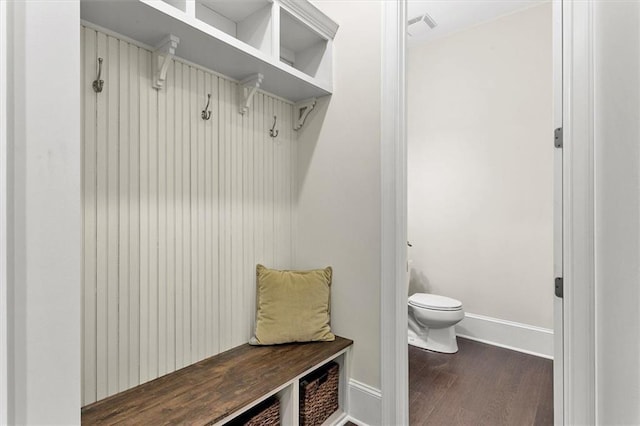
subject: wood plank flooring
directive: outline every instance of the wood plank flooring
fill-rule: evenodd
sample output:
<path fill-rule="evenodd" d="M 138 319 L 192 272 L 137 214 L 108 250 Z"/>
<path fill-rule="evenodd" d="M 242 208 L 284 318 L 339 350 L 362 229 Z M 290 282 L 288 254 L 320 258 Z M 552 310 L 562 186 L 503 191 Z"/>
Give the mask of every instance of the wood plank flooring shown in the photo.
<path fill-rule="evenodd" d="M 411 425 L 513 425 L 553 425 L 553 384 L 552 361 L 537 357 L 465 339 L 458 338 L 459 352 L 453 355 L 436 353 L 409 346 L 409 408 Z"/>

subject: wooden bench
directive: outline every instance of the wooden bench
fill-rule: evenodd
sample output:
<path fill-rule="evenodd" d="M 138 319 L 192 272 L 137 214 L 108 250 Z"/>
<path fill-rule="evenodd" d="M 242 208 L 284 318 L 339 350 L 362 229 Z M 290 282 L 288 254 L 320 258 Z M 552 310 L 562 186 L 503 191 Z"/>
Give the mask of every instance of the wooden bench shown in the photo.
<path fill-rule="evenodd" d="M 245 344 L 82 408 L 81 420 L 84 425 L 123 425 L 191 424 L 195 425 L 224 424 L 276 393 L 280 399 L 281 425 L 298 424 L 298 382 L 300 378 L 331 360 L 335 360 L 341 365 L 340 378 L 340 393 L 341 409 L 328 420 L 327 424 L 337 423 L 345 415 L 346 372 L 348 361 L 346 354 L 353 341 L 338 336 L 334 342 L 301 343 L 272 346 L 252 346 Z"/>

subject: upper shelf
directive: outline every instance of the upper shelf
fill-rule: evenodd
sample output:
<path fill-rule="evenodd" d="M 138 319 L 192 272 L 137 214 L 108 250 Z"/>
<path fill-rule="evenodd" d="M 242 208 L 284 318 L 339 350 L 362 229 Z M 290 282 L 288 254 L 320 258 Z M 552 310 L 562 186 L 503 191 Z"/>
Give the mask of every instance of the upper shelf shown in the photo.
<path fill-rule="evenodd" d="M 156 46 L 170 34 L 179 37 L 180 41 L 175 53 L 179 57 L 238 80 L 260 73 L 264 76 L 260 88 L 294 102 L 332 93 L 332 41 L 338 26 L 307 1 L 294 0 L 105 0 L 81 0 L 81 15 L 82 19 L 151 46 Z"/>

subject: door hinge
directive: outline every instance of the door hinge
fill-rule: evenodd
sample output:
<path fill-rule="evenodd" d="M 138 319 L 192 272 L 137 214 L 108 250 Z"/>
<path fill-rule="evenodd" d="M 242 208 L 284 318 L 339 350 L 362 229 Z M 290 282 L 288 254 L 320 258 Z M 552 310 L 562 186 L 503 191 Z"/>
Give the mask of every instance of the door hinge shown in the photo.
<path fill-rule="evenodd" d="M 563 148 L 563 129 L 561 126 L 560 128 L 556 128 L 554 132 L 554 144 L 555 148 Z"/>
<path fill-rule="evenodd" d="M 555 296 L 561 298 L 563 298 L 563 278 L 561 277 L 556 277 L 555 280 Z"/>

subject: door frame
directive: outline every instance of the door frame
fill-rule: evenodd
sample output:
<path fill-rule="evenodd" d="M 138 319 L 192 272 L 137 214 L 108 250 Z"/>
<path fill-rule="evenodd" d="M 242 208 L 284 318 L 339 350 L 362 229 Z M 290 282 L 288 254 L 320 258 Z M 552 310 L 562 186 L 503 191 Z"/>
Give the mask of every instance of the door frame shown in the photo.
<path fill-rule="evenodd" d="M 9 316 L 7 312 L 8 285 L 7 262 L 7 193 L 8 187 L 7 182 L 8 174 L 7 167 L 8 111 L 7 107 L 8 99 L 7 88 L 8 72 L 7 68 L 8 60 L 8 6 L 6 1 L 0 1 L 0 425 L 8 424 L 9 417 L 8 412 L 9 407 L 8 354 L 8 326 Z"/>
<path fill-rule="evenodd" d="M 563 412 L 561 417 L 556 416 L 556 424 L 596 424 L 597 414 L 596 371 L 595 278 L 595 202 L 594 89 L 594 1 L 562 0 L 562 118 L 564 145 L 562 151 L 563 186 L 562 233 L 563 244 L 562 255 L 564 286 L 562 338 L 562 378 Z M 561 379 L 555 378 L 554 383 Z"/>
<path fill-rule="evenodd" d="M 406 0 L 399 0 L 391 2 L 382 2 L 382 31 L 381 154 L 381 311 L 381 392 L 382 396 L 381 425 L 405 425 L 409 423 L 408 398 L 407 301 L 406 297 L 407 267 L 407 217 L 406 90 Z"/>
<path fill-rule="evenodd" d="M 592 3 L 569 0 L 553 0 L 553 41 L 554 129 L 550 129 L 550 144 L 556 127 L 564 128 L 564 147 L 554 153 L 554 275 L 564 279 L 564 298 L 554 297 L 554 424 L 593 423 L 595 419 L 595 372 L 593 358 L 595 351 L 595 326 L 593 319 L 594 272 L 593 267 L 593 209 L 574 209 L 576 203 L 593 207 L 593 101 L 591 56 L 592 40 Z M 408 359 L 406 338 L 407 316 L 405 282 L 407 278 L 407 216 L 406 59 L 406 0 L 383 3 L 381 147 L 382 232 L 381 267 L 381 362 L 382 424 L 408 424 Z M 573 24 L 575 18 L 581 25 L 578 32 Z"/>
<path fill-rule="evenodd" d="M 563 12 L 563 0 L 553 0 L 552 7 L 552 21 L 553 89 L 553 127 L 552 131 L 563 128 Z M 564 394 L 563 375 L 564 370 L 563 315 L 564 307 L 563 299 L 554 295 L 553 302 L 554 319 L 553 323 L 554 336 L 553 379 L 554 425 L 560 425 L 564 424 Z M 554 159 L 553 210 L 553 261 L 554 277 L 563 277 L 563 158 L 563 150 L 556 147 L 554 151 Z M 550 138 L 556 138 L 554 133 Z"/>

